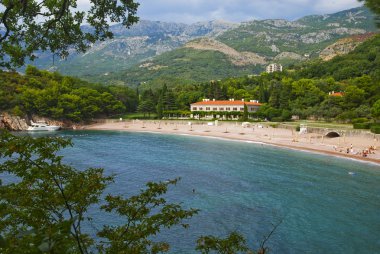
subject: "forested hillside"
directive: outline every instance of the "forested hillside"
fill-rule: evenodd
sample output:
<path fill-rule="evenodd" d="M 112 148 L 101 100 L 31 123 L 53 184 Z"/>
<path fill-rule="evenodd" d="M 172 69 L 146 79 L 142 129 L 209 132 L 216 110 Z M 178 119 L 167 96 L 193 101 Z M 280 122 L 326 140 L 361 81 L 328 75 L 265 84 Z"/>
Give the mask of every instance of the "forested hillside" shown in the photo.
<path fill-rule="evenodd" d="M 237 100 L 243 99 L 247 100 L 256 99 L 265 104 L 255 116 L 256 117 L 279 121 L 289 120 L 293 114 L 305 119 L 311 117 L 318 119 L 345 121 L 350 121 L 356 118 L 370 118 L 374 116 L 372 110 L 374 105 L 380 98 L 380 35 L 376 35 L 371 39 L 358 46 L 354 51 L 344 56 L 336 57 L 330 61 L 326 62 L 318 60 L 283 71 L 271 74 L 264 73 L 258 76 L 246 76 L 238 78 L 230 78 L 198 84 L 177 85 L 172 89 L 168 89 L 165 85 L 162 90 L 149 90 L 141 95 L 141 102 L 148 102 L 153 105 L 159 105 L 159 108 L 166 108 L 172 113 L 176 110 L 182 111 L 189 110 L 190 103 L 206 98 L 213 99 L 226 99 L 233 98 Z M 332 96 L 328 94 L 332 92 L 341 92 L 343 96 Z M 150 109 L 155 112 L 155 106 Z"/>
<path fill-rule="evenodd" d="M 8 111 L 14 115 L 25 116 L 26 114 L 30 116 L 34 114 L 60 120 L 70 120 L 75 122 L 88 120 L 99 117 L 107 117 L 136 110 L 137 97 L 135 92 L 128 87 L 112 86 L 106 87 L 99 85 L 95 85 L 75 78 L 63 76 L 57 73 L 53 73 L 46 71 L 41 71 L 29 65 L 26 71 L 26 75 L 21 75 L 17 73 L 0 71 L 0 111 Z"/>
<path fill-rule="evenodd" d="M 208 50 L 207 51 L 195 50 L 188 48 L 181 48 L 163 54 L 156 58 L 154 62 L 150 62 L 136 66 L 125 72 L 104 76 L 100 76 L 98 80 L 104 83 L 113 84 L 115 83 L 126 84 L 133 87 L 143 86 L 147 83 L 156 88 L 161 87 L 164 83 L 172 87 L 177 84 L 193 84 L 219 77 L 241 76 L 263 71 L 263 67 L 258 65 L 238 66 L 232 64 L 228 57 L 221 52 Z"/>
<path fill-rule="evenodd" d="M 375 35 L 347 55 L 336 57 L 329 61 L 318 60 L 293 67 L 284 71 L 270 74 L 264 73 L 258 76 L 246 75 L 219 80 L 195 83 L 186 77 L 176 76 L 162 77 L 160 81 L 154 84 L 144 84 L 136 91 L 126 86 L 110 85 L 112 86 L 95 85 L 75 78 L 62 76 L 60 74 L 37 70 L 35 67 L 28 66 L 25 76 L 16 73 L 0 72 L 0 110 L 5 110 L 17 115 L 32 114 L 50 117 L 56 119 L 66 119 L 77 121 L 100 117 L 107 117 L 127 112 L 156 113 L 161 117 L 170 114 L 188 114 L 190 104 L 204 98 L 246 100 L 256 99 L 265 104 L 253 117 L 278 121 L 289 120 L 293 114 L 303 118 L 345 121 L 351 121 L 357 118 L 364 118 L 363 122 L 376 117 L 375 106 L 380 99 L 380 35 Z M 178 85 L 169 87 L 164 83 L 170 80 L 176 80 Z M 208 66 L 200 66 L 198 70 L 200 76 L 207 70 Z M 224 63 L 221 54 L 218 63 L 221 71 Z M 328 95 L 333 91 L 342 93 L 337 96 Z M 163 66 L 148 66 L 145 68 L 166 68 Z M 206 53 L 203 57 L 209 57 Z"/>

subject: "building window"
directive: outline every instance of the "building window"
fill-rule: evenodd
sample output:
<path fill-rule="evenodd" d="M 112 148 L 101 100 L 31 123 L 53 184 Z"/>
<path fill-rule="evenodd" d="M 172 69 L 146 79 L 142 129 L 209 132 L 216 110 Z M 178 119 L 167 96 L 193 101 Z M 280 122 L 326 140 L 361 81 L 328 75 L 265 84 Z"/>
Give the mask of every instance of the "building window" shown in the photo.
<path fill-rule="evenodd" d="M 206 111 L 209 111 L 210 109 L 210 107 L 206 107 Z"/>
<path fill-rule="evenodd" d="M 197 107 L 193 107 L 193 110 L 196 111 L 197 109 Z"/>
<path fill-rule="evenodd" d="M 215 107 L 214 106 L 213 111 L 217 111 L 217 108 Z"/>
<path fill-rule="evenodd" d="M 244 107 L 240 107 L 240 111 L 244 111 Z"/>
<path fill-rule="evenodd" d="M 237 108 L 235 107 L 234 106 L 233 111 L 237 111 Z"/>
<path fill-rule="evenodd" d="M 219 108 L 220 111 L 224 111 L 224 108 Z"/>
<path fill-rule="evenodd" d="M 199 107 L 199 110 L 203 110 L 203 107 Z"/>
<path fill-rule="evenodd" d="M 230 107 L 226 107 L 226 111 L 230 111 Z"/>

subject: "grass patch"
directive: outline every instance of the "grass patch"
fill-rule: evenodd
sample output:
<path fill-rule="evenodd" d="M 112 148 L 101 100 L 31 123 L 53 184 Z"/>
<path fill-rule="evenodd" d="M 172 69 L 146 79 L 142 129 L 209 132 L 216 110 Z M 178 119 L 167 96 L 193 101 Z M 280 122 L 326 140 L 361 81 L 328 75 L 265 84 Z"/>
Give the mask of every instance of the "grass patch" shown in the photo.
<path fill-rule="evenodd" d="M 134 119 L 155 119 L 157 118 L 157 114 L 150 114 L 150 116 L 146 114 L 145 115 L 141 113 L 129 113 L 122 116 L 123 119 L 131 120 Z"/>

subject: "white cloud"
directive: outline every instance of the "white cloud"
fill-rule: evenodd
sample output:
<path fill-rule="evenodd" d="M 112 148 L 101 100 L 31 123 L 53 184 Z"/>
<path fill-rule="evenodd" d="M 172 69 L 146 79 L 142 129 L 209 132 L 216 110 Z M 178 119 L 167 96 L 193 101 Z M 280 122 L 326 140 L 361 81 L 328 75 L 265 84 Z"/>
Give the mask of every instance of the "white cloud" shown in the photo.
<path fill-rule="evenodd" d="M 307 15 L 316 14 L 328 14 L 351 8 L 357 7 L 361 5 L 357 0 L 137 0 L 140 4 L 138 11 L 138 15 L 141 19 L 174 22 L 192 23 L 200 21 L 206 21 L 220 19 L 237 22 L 255 19 L 269 19 L 273 18 L 293 20 Z M 78 0 L 78 8 L 83 10 L 89 7 L 89 0 Z"/>
<path fill-rule="evenodd" d="M 319 13 L 329 13 L 341 10 L 344 10 L 356 7 L 361 5 L 358 1 L 338 0 L 320 0 L 314 2 L 314 9 L 315 11 L 319 11 Z"/>

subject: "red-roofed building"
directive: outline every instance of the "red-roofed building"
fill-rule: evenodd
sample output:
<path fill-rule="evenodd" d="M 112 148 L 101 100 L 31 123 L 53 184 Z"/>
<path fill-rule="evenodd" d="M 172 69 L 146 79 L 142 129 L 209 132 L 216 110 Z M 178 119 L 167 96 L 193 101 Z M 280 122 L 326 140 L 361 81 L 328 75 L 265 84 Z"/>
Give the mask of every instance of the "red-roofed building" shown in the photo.
<path fill-rule="evenodd" d="M 232 99 L 228 100 L 215 100 L 203 99 L 203 101 L 194 103 L 190 105 L 190 110 L 193 112 L 243 112 L 244 110 L 244 105 L 247 105 L 248 113 L 253 113 L 257 111 L 260 107 L 262 105 L 256 100 L 244 101 L 244 99 L 240 100 L 236 100 Z"/>
<path fill-rule="evenodd" d="M 331 91 L 333 92 L 329 92 L 329 96 L 340 97 L 344 96 L 344 93 L 342 92 L 337 92 Z"/>

